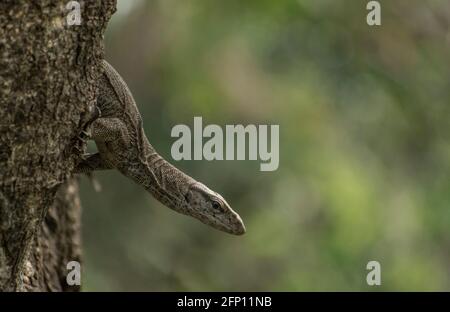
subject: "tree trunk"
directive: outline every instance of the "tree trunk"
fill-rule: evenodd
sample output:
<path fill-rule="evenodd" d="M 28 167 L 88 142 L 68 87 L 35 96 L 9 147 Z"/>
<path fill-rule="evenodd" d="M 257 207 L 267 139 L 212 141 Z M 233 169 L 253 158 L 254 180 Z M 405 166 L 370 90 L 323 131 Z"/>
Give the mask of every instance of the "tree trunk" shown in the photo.
<path fill-rule="evenodd" d="M 18 0 L 1 0 L 0 5 L 0 291 L 54 291 L 79 290 L 79 286 L 67 286 L 66 279 L 68 261 L 80 261 L 80 207 L 77 182 L 70 175 L 84 152 L 86 143 L 79 136 L 91 117 L 98 91 L 95 82 L 100 73 L 99 61 L 103 58 L 103 34 L 110 16 L 115 10 L 115 0 L 97 1 L 43 0 L 38 1 Z M 70 2 L 80 3 L 81 25 L 68 25 L 67 17 L 75 7 L 65 7 Z"/>

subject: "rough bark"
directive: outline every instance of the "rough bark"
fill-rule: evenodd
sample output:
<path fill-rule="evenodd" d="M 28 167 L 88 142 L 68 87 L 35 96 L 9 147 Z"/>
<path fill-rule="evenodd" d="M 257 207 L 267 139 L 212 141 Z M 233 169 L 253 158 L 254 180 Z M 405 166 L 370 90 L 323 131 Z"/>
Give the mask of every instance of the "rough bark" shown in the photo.
<path fill-rule="evenodd" d="M 67 261 L 80 260 L 80 209 L 77 184 L 71 177 L 71 172 L 85 150 L 85 142 L 78 137 L 91 115 L 98 91 L 95 82 L 100 73 L 100 61 L 103 57 L 102 37 L 108 21 L 115 8 L 115 0 L 97 1 L 78 1 L 81 5 L 82 20 L 79 26 L 69 26 L 66 22 L 68 0 L 43 0 L 37 1 L 19 0 L 1 0 L 0 5 L 0 291 L 43 291 L 76 290 L 65 283 Z"/>

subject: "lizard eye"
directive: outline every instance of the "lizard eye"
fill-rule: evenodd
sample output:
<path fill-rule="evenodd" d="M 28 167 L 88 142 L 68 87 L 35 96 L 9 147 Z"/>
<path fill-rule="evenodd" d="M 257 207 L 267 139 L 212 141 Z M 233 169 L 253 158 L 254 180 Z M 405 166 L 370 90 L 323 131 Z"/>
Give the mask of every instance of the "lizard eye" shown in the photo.
<path fill-rule="evenodd" d="M 220 203 L 216 201 L 212 201 L 212 208 L 216 210 L 220 210 L 222 206 L 221 205 Z"/>

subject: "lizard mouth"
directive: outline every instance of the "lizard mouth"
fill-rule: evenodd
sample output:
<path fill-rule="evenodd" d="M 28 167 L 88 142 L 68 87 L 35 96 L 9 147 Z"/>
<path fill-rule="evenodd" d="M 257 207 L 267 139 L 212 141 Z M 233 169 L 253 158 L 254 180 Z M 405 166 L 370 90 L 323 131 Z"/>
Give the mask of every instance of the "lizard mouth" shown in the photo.
<path fill-rule="evenodd" d="M 209 219 L 207 215 L 206 218 L 203 222 L 216 228 L 217 229 L 230 234 L 237 235 L 242 235 L 246 233 L 246 228 L 242 220 L 238 214 L 234 213 L 231 217 L 227 218 L 227 222 L 225 222 L 219 218 L 215 218 L 214 220 Z"/>
<path fill-rule="evenodd" d="M 228 228 L 224 231 L 230 234 L 237 235 L 239 236 L 244 234 L 246 233 L 246 229 L 244 225 L 242 224 L 240 224 L 240 225 L 232 229 Z"/>
<path fill-rule="evenodd" d="M 246 233 L 246 228 L 242 220 L 238 214 L 236 214 L 236 217 L 237 221 L 233 231 L 233 234 L 238 235 L 242 235 Z"/>

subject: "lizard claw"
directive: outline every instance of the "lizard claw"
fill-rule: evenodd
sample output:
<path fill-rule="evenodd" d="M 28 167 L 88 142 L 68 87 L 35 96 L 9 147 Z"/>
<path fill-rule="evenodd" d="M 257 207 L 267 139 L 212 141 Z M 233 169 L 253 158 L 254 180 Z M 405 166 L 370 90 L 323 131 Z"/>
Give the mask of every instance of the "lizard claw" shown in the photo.
<path fill-rule="evenodd" d="M 101 118 L 101 114 L 102 116 L 100 108 L 96 105 L 95 107 L 95 111 L 96 110 L 94 114 L 96 119 L 99 118 Z"/>
<path fill-rule="evenodd" d="M 92 106 L 94 107 L 91 107 L 90 112 L 91 117 L 90 118 L 86 123 L 85 126 L 89 126 L 92 122 L 101 117 L 101 112 L 100 108 L 96 105 Z"/>
<path fill-rule="evenodd" d="M 90 153 L 86 153 L 82 155 L 79 157 L 83 160 L 85 160 L 91 156 L 93 155 Z"/>
<path fill-rule="evenodd" d="M 79 146 L 75 145 L 73 146 L 72 147 L 72 151 L 76 151 L 77 153 L 81 153 L 82 151 L 82 150 Z"/>
<path fill-rule="evenodd" d="M 91 134 L 88 132 L 84 130 L 82 130 L 78 136 L 78 139 L 82 141 L 85 141 L 91 137 Z"/>

